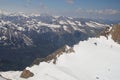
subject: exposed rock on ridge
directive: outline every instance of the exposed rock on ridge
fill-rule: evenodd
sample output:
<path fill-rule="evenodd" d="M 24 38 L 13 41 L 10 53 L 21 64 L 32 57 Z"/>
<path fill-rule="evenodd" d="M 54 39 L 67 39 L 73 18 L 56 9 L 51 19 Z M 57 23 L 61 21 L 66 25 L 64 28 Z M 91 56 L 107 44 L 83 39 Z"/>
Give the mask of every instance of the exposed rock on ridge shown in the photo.
<path fill-rule="evenodd" d="M 116 25 L 114 25 L 111 31 L 112 39 L 116 42 L 120 44 L 120 24 Z"/>
<path fill-rule="evenodd" d="M 20 77 L 22 78 L 26 78 L 33 77 L 35 75 L 33 73 L 28 70 L 24 69 Z"/>
<path fill-rule="evenodd" d="M 53 59 L 53 63 L 56 64 L 57 58 L 63 54 L 64 53 L 70 53 L 74 52 L 73 48 L 71 47 L 65 46 L 57 50 L 53 53 L 44 58 L 38 58 L 31 64 L 34 65 L 39 65 L 40 62 L 48 62 L 48 63 L 52 61 Z"/>
<path fill-rule="evenodd" d="M 110 34 L 112 38 L 115 42 L 116 42 L 120 44 L 120 24 L 116 24 L 116 25 L 111 26 L 113 27 L 108 27 L 100 34 L 106 37 L 107 39 Z"/>

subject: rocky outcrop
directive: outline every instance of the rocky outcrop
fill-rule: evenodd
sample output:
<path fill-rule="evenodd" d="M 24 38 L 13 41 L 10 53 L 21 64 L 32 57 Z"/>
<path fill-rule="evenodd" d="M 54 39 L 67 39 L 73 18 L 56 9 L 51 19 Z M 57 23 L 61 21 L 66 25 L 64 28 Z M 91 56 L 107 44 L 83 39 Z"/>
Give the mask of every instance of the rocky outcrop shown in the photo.
<path fill-rule="evenodd" d="M 21 75 L 19 76 L 22 78 L 29 78 L 34 76 L 34 74 L 28 70 L 24 69 Z"/>
<path fill-rule="evenodd" d="M 34 61 L 31 66 L 35 65 L 39 65 L 41 61 L 42 62 L 48 62 L 48 63 L 52 61 L 53 61 L 53 64 L 56 64 L 57 58 L 63 54 L 66 53 L 68 54 L 74 52 L 73 48 L 71 47 L 65 46 L 57 50 L 53 53 L 44 58 L 38 58 L 35 60 Z"/>
<path fill-rule="evenodd" d="M 71 48 L 67 46 L 65 46 L 61 48 L 56 51 L 52 54 L 48 56 L 43 60 L 46 62 L 51 62 L 52 59 L 53 61 L 53 63 L 56 64 L 57 58 L 63 54 L 65 52 L 66 53 L 70 53 L 75 51 Z"/>
<path fill-rule="evenodd" d="M 101 33 L 101 35 L 106 37 L 107 39 L 108 37 L 108 36 L 110 33 L 110 27 L 106 27 L 105 30 L 104 29 Z"/>
<path fill-rule="evenodd" d="M 115 24 L 117 25 L 113 25 L 110 29 L 110 27 L 107 27 L 101 34 L 101 35 L 106 37 L 107 39 L 110 34 L 112 38 L 115 42 L 116 42 L 120 44 L 120 24 Z"/>
<path fill-rule="evenodd" d="M 112 39 L 116 42 L 120 44 L 120 24 L 118 25 L 114 25 L 111 31 Z"/>

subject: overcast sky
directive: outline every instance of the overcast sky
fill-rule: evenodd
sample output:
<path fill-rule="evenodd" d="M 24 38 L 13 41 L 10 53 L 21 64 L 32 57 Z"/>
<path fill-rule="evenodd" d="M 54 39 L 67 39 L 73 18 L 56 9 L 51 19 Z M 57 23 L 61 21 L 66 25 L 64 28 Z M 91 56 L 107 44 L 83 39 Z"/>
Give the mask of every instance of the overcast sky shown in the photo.
<path fill-rule="evenodd" d="M 55 15 L 67 16 L 87 18 L 93 18 L 110 19 L 114 19 L 119 20 L 120 18 L 120 0 L 0 0 L 0 9 L 11 11 L 17 12 L 34 13 L 46 14 Z"/>

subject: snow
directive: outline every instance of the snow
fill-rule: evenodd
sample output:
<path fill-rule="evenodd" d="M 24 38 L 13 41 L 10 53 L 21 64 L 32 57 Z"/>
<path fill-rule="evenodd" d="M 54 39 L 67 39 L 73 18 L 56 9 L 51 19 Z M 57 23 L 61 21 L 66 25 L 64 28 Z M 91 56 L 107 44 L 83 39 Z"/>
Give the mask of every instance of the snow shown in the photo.
<path fill-rule="evenodd" d="M 38 21 L 39 26 L 46 26 L 52 28 L 60 28 L 61 26 L 60 25 L 50 24 L 39 22 Z"/>
<path fill-rule="evenodd" d="M 95 25 L 91 23 L 87 22 L 86 21 L 86 25 L 90 27 L 95 27 Z"/>
<path fill-rule="evenodd" d="M 22 27 L 18 27 L 16 28 L 20 31 L 24 31 L 25 29 Z"/>
<path fill-rule="evenodd" d="M 75 26 L 77 25 L 73 22 L 69 20 L 67 20 L 68 23 L 73 26 Z"/>
<path fill-rule="evenodd" d="M 68 31 L 67 26 L 63 26 L 64 30 L 67 31 L 67 29 Z"/>
<path fill-rule="evenodd" d="M 67 17 L 72 20 L 74 18 L 71 17 Z"/>
<path fill-rule="evenodd" d="M 79 25 L 77 26 L 82 26 L 81 22 L 79 21 L 74 21 Z"/>
<path fill-rule="evenodd" d="M 95 27 L 102 28 L 100 27 L 108 26 L 108 25 L 95 22 L 91 21 L 87 22 L 85 24 L 90 27 L 97 28 Z"/>
<path fill-rule="evenodd" d="M 79 31 L 84 32 L 82 33 L 87 33 L 85 29 L 79 29 Z"/>
<path fill-rule="evenodd" d="M 21 71 L 10 71 L 6 72 L 1 72 L 2 76 L 5 76 L 6 80 L 7 79 L 13 78 L 11 77 L 15 78 L 12 80 L 17 80 L 17 78 L 19 78 L 19 77 L 21 73 Z M 15 77 L 13 77 L 13 76 L 14 76 Z M 19 79 L 18 79 L 18 80 L 19 80 Z"/>
<path fill-rule="evenodd" d="M 73 48 L 75 52 L 69 53 L 70 54 L 64 52 L 64 54 L 58 57 L 56 65 L 51 62 L 52 63 L 43 62 L 38 65 L 35 65 L 31 67 L 28 67 L 25 69 L 29 70 L 34 73 L 34 76 L 27 79 L 28 80 L 98 80 L 96 79 L 103 80 L 120 80 L 120 45 L 114 42 L 111 38 L 111 36 L 108 37 L 108 39 L 102 36 L 98 38 L 91 38 L 86 41 L 82 41 L 75 45 Z M 27 80 L 19 77 L 21 73 L 22 72 L 16 71 L 18 72 L 14 71 L 16 72 L 4 72 L 0 73 L 2 76 L 13 80 Z M 67 48 L 69 48 L 68 46 Z"/>
<path fill-rule="evenodd" d="M 7 40 L 7 37 L 5 36 L 1 36 L 1 39 L 6 40 Z"/>
<path fill-rule="evenodd" d="M 37 13 L 33 13 L 28 15 L 31 16 L 36 17 L 41 16 L 41 15 Z"/>
<path fill-rule="evenodd" d="M 55 19 L 59 18 L 61 16 L 54 16 Z"/>
<path fill-rule="evenodd" d="M 77 25 L 73 22 L 69 20 L 67 20 L 68 24 L 72 26 L 71 27 L 75 30 L 78 30 L 79 29 Z"/>
<path fill-rule="evenodd" d="M 69 27 L 64 25 L 63 28 L 64 30 L 70 33 L 72 32 L 67 28 Z"/>
<path fill-rule="evenodd" d="M 23 35 L 23 39 L 26 45 L 29 46 L 33 45 L 32 39 L 31 39 L 25 35 Z"/>
<path fill-rule="evenodd" d="M 61 20 L 60 22 L 59 20 L 59 24 L 64 25 L 69 23 L 66 22 Z"/>
<path fill-rule="evenodd" d="M 1 77 L 0 76 L 0 80 L 7 80 L 5 79 Z"/>

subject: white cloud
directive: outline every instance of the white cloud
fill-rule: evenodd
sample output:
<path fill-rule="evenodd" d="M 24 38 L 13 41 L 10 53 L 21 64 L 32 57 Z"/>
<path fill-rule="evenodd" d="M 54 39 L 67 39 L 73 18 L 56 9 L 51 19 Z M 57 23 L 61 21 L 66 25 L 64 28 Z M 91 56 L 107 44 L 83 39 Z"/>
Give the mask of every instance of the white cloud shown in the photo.
<path fill-rule="evenodd" d="M 104 19 L 115 20 L 119 20 L 120 18 L 120 10 L 114 9 L 98 9 L 100 10 L 96 9 L 85 9 L 80 8 L 76 9 L 75 12 L 74 10 L 72 14 L 73 14 L 79 17 L 91 18 L 96 19 Z"/>
<path fill-rule="evenodd" d="M 89 10 L 79 8 L 79 9 L 76 10 L 77 13 L 82 13 L 91 14 L 89 13 L 93 14 L 106 15 L 114 15 L 120 13 L 120 11 L 119 10 L 109 9 L 103 9 L 99 10 L 95 9 L 97 10 L 91 9 L 87 9 Z"/>
<path fill-rule="evenodd" d="M 96 10 L 95 12 L 99 14 L 112 15 L 114 15 L 120 12 L 118 10 L 110 9 L 105 9 L 103 10 Z"/>

